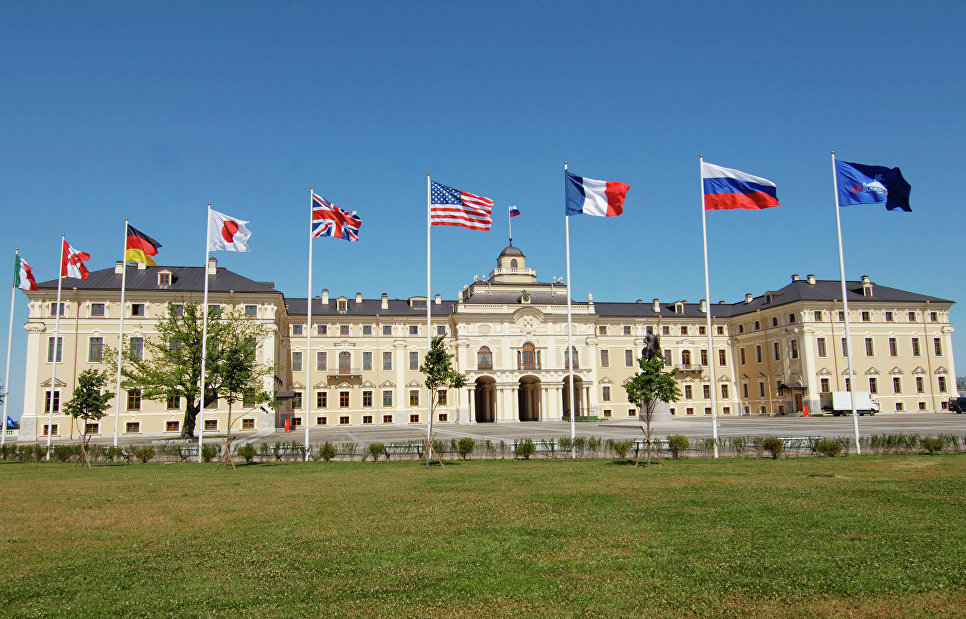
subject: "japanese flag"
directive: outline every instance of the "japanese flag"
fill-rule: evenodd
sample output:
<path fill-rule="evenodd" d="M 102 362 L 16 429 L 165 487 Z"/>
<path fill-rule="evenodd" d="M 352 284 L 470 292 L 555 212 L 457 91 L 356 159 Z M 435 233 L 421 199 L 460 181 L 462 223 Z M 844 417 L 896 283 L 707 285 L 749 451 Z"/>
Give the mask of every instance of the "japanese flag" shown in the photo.
<path fill-rule="evenodd" d="M 221 250 L 241 252 L 251 251 L 247 243 L 252 233 L 246 227 L 247 222 L 209 209 L 208 230 L 208 251 Z"/>

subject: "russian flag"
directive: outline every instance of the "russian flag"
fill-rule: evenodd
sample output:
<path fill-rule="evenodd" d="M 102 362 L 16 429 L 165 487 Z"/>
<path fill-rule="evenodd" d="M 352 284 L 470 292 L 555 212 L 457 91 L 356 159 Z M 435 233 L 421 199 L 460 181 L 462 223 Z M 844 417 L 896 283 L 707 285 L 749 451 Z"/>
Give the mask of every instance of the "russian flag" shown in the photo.
<path fill-rule="evenodd" d="M 521 213 L 517 206 L 513 205 L 509 206 L 509 217 L 511 218 L 517 216 L 519 216 Z"/>
<path fill-rule="evenodd" d="M 565 171 L 565 191 L 566 215 L 583 214 L 598 216 L 619 216 L 623 211 L 622 207 L 629 185 L 618 182 L 596 180 L 577 176 Z"/>
<path fill-rule="evenodd" d="M 776 185 L 771 181 L 736 170 L 722 167 L 702 161 L 702 176 L 706 211 L 738 209 L 761 209 L 778 206 Z"/>

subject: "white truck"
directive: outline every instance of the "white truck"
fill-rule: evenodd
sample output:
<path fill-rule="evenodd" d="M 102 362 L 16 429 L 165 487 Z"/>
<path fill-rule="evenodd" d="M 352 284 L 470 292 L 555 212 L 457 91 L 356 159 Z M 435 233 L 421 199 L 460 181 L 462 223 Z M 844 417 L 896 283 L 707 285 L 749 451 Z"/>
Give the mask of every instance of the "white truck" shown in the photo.
<path fill-rule="evenodd" d="M 852 413 L 852 402 L 851 393 L 847 391 L 837 391 L 835 392 L 821 394 L 821 409 L 826 412 L 830 412 L 834 416 L 847 415 Z M 860 415 L 873 415 L 879 411 L 879 402 L 868 392 L 854 392 L 856 412 Z"/>

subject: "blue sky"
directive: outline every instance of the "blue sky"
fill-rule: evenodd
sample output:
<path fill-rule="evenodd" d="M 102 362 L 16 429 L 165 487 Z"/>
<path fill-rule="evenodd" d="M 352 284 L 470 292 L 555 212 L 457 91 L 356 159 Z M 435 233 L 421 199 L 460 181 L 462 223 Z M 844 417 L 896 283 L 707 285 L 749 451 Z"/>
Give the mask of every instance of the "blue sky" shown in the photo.
<path fill-rule="evenodd" d="M 6 223 L 0 230 L 0 254 L 20 249 L 40 280 L 55 277 L 59 234 L 92 256 L 91 269 L 110 267 L 119 257 L 124 218 L 164 244 L 158 263 L 193 265 L 203 262 L 205 205 L 252 222 L 251 254 L 217 253 L 219 263 L 256 280 L 270 280 L 289 297 L 306 294 L 308 186 L 364 218 L 360 243 L 323 239 L 315 241 L 314 292 L 402 297 L 425 293 L 425 176 L 496 200 L 494 228 L 488 233 L 436 227 L 433 233 L 433 289 L 449 299 L 476 274 L 486 275 L 506 241 L 506 207 L 517 203 L 523 214 L 514 220 L 514 239 L 543 280 L 565 274 L 562 162 L 578 174 L 632 185 L 621 218 L 576 217 L 571 220 L 574 297 L 604 300 L 698 300 L 704 296 L 698 157 L 773 180 L 783 207 L 759 212 L 715 212 L 708 216 L 712 300 L 733 300 L 786 285 L 792 273 L 834 280 L 839 276 L 829 150 L 849 161 L 901 167 L 912 186 L 912 214 L 887 212 L 881 206 L 851 207 L 842 213 L 847 276 L 961 301 L 966 291 L 958 261 L 963 226 L 955 160 L 964 135 L 961 25 L 966 22 L 966 6 L 956 3 L 487 2 L 238 3 L 6 2 L 0 12 L 3 94 L 0 98 L 0 199 Z M 22 396 L 26 303 L 17 293 L 10 412 L 17 418 Z M 957 351 L 966 345 L 962 327 L 953 338 Z M 964 312 L 956 305 L 952 320 L 957 328 Z"/>

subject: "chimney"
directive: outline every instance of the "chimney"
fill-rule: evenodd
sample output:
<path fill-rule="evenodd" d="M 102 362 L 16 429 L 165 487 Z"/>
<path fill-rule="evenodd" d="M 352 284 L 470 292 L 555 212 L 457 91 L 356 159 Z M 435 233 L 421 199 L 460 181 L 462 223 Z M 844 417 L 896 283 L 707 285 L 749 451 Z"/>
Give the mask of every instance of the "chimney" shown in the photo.
<path fill-rule="evenodd" d="M 329 292 L 327 288 L 322 290 L 322 294 L 321 298 L 324 305 L 327 305 L 329 301 Z"/>
<path fill-rule="evenodd" d="M 701 299 L 700 304 L 700 312 L 703 313 L 707 312 L 707 303 L 705 299 Z"/>
<path fill-rule="evenodd" d="M 870 279 L 868 275 L 863 275 L 862 274 L 861 279 L 862 284 L 868 284 L 870 283 Z"/>
<path fill-rule="evenodd" d="M 361 292 L 357 292 L 355 297 L 355 301 L 357 304 L 361 304 L 362 302 L 362 296 Z"/>
<path fill-rule="evenodd" d="M 215 275 L 217 272 L 217 259 L 213 257 L 209 257 L 208 263 L 207 274 L 210 275 Z"/>
<path fill-rule="evenodd" d="M 137 262 L 137 269 L 140 270 L 146 270 L 147 266 L 147 264 L 142 262 Z"/>
<path fill-rule="evenodd" d="M 751 303 L 753 299 L 753 295 L 750 293 L 746 293 L 745 298 L 745 302 L 747 303 Z"/>
<path fill-rule="evenodd" d="M 808 284 L 813 285 L 816 283 L 815 275 L 813 274 L 808 274 L 807 277 Z"/>
<path fill-rule="evenodd" d="M 654 312 L 659 314 L 661 311 L 659 299 L 655 298 L 654 300 L 653 298 L 653 310 Z"/>
<path fill-rule="evenodd" d="M 436 294 L 434 299 L 434 303 L 437 305 L 440 305 L 441 303 L 441 296 L 440 294 Z"/>
<path fill-rule="evenodd" d="M 382 293 L 381 298 L 381 309 L 386 310 L 388 309 L 388 297 L 387 293 Z"/>
<path fill-rule="evenodd" d="M 792 282 L 796 282 L 799 281 L 800 278 L 798 274 L 792 274 L 791 278 Z"/>
<path fill-rule="evenodd" d="M 115 266 L 115 273 L 118 274 L 122 274 L 124 270 L 124 263 L 121 261 L 116 261 Z"/>

